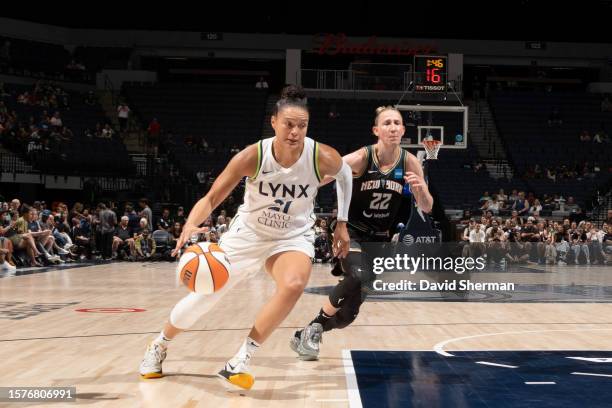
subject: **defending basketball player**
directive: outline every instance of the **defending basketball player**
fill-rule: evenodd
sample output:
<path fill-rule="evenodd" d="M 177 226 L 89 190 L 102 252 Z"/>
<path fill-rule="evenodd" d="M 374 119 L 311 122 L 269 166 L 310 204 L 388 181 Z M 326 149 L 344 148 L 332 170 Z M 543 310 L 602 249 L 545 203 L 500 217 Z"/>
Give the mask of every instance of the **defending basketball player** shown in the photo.
<path fill-rule="evenodd" d="M 342 159 L 352 168 L 353 178 L 353 193 L 349 211 L 350 251 L 347 257 L 339 261 L 334 268 L 335 275 L 344 274 L 343 278 L 334 288 L 319 313 L 305 329 L 297 331 L 291 339 L 290 346 L 302 360 L 317 360 L 319 353 L 319 345 L 323 332 L 346 327 L 354 321 L 367 294 L 362 289 L 362 280 L 364 265 L 371 264 L 367 259 L 367 254 L 361 252 L 360 242 L 388 242 L 393 234 L 401 206 L 404 182 L 409 183 L 413 198 L 413 214 L 419 211 L 426 213 L 432 212 L 433 200 L 423 176 L 423 170 L 420 162 L 415 156 L 400 147 L 400 142 L 405 130 L 400 112 L 391 105 L 377 108 L 372 132 L 378 139 L 376 144 L 364 147 L 347 155 Z M 411 220 L 416 224 L 418 217 L 411 216 Z M 323 183 L 333 181 L 326 178 Z M 410 221 L 406 227 L 411 228 Z"/>
<path fill-rule="evenodd" d="M 290 86 L 284 90 L 280 100 L 276 103 L 271 121 L 275 136 L 247 147 L 235 156 L 216 180 L 210 190 L 193 208 L 173 253 L 175 256 L 193 234 L 203 231 L 199 226 L 246 176 L 246 184 L 244 200 L 227 232 L 223 236 L 219 244 L 227 255 L 232 265 L 232 274 L 222 290 L 211 295 L 191 293 L 178 302 L 171 312 L 169 320 L 160 334 L 148 347 L 140 367 L 140 375 L 145 378 L 162 377 L 162 366 L 168 344 L 177 334 L 189 328 L 218 301 L 221 296 L 248 274 L 264 268 L 276 282 L 276 292 L 261 309 L 250 332 L 235 356 L 228 361 L 217 375 L 224 381 L 242 389 L 250 389 L 255 381 L 249 370 L 249 363 L 254 353 L 291 311 L 309 280 L 314 249 L 313 215 L 314 201 L 321 179 L 326 176 L 337 180 L 338 206 L 338 224 L 334 238 L 334 252 L 342 259 L 348 254 L 349 237 L 346 225 L 352 189 L 351 171 L 336 150 L 306 137 L 309 115 L 304 92 L 300 87 Z"/>

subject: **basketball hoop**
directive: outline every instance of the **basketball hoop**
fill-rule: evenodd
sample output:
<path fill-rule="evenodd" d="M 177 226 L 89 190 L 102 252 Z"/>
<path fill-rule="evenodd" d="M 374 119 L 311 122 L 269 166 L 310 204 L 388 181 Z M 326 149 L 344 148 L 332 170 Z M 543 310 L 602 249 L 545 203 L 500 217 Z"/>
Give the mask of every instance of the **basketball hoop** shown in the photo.
<path fill-rule="evenodd" d="M 436 160 L 438 157 L 438 153 L 442 143 L 440 140 L 423 140 L 421 143 L 425 149 L 426 153 L 426 160 Z"/>

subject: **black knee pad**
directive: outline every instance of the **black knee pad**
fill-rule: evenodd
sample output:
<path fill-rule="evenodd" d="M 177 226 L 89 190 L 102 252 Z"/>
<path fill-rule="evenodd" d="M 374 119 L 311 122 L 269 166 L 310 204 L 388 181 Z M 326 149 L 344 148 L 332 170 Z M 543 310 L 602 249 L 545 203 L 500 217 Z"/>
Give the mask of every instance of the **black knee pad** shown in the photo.
<path fill-rule="evenodd" d="M 361 295 L 361 281 L 354 276 L 350 275 L 346 275 L 333 289 L 331 294 L 329 296 L 330 303 L 336 308 L 343 307 L 342 302 L 347 299 L 356 297 Z"/>
<path fill-rule="evenodd" d="M 364 252 L 350 251 L 346 258 L 340 259 L 341 268 L 345 276 L 353 276 L 361 280 L 364 274 L 365 267 L 364 264 Z"/>
<path fill-rule="evenodd" d="M 356 318 L 359 312 L 359 310 L 364 298 L 360 294 L 356 294 L 356 296 L 342 301 L 340 304 L 340 310 L 328 321 L 324 327 L 324 332 L 333 329 L 341 329 L 350 325 Z"/>
<path fill-rule="evenodd" d="M 337 328 L 341 329 L 346 327 L 352 323 L 356 318 L 359 312 L 360 307 L 361 303 L 361 299 L 358 304 L 351 305 L 346 307 L 342 307 L 338 312 L 336 316 L 337 316 Z"/>

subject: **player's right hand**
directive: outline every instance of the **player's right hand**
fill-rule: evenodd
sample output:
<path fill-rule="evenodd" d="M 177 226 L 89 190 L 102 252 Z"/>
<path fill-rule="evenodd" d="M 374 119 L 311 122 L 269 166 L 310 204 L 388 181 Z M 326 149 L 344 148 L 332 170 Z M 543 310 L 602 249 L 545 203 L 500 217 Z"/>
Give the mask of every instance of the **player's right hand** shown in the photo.
<path fill-rule="evenodd" d="M 333 237 L 333 247 L 332 247 L 334 255 L 339 258 L 345 258 L 348 254 L 350 247 L 350 239 L 346 225 L 346 222 L 337 222 L 334 230 Z"/>
<path fill-rule="evenodd" d="M 176 244 L 175 248 L 170 255 L 174 257 L 177 256 L 181 248 L 191 239 L 192 235 L 197 234 L 205 233 L 209 231 L 209 227 L 200 227 L 192 225 L 185 224 L 183 228 L 182 232 Z"/>

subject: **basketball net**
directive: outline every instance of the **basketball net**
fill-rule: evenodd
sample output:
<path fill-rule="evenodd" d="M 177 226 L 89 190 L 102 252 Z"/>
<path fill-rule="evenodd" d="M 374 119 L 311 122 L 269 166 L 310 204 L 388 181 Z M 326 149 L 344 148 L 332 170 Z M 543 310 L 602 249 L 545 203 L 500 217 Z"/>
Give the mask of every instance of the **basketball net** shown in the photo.
<path fill-rule="evenodd" d="M 438 153 L 442 144 L 442 142 L 438 140 L 424 140 L 421 142 L 426 152 L 426 160 L 436 160 L 438 157 Z"/>

